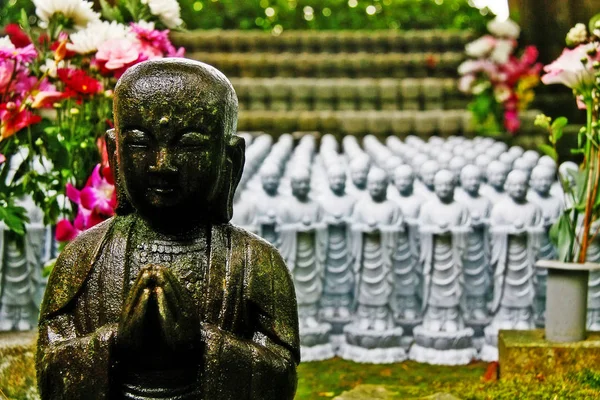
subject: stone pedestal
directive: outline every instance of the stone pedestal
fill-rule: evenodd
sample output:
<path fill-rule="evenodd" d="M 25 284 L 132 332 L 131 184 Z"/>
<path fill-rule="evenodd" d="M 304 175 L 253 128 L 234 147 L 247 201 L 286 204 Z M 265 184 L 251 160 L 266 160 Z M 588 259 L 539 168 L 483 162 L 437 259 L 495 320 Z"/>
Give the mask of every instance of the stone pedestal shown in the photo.
<path fill-rule="evenodd" d="M 344 342 L 340 345 L 339 357 L 356 362 L 363 363 L 376 363 L 380 364 L 401 362 L 407 359 L 406 351 L 402 345 L 403 328 L 397 327 L 381 331 L 367 330 L 361 330 L 352 323 L 344 328 Z"/>
<path fill-rule="evenodd" d="M 481 351 L 485 343 L 485 335 L 484 331 L 487 326 L 491 323 L 491 318 L 488 318 L 484 320 L 465 320 L 465 325 L 470 328 L 474 330 L 473 341 L 473 345 L 478 352 Z"/>
<path fill-rule="evenodd" d="M 588 332 L 584 340 L 570 343 L 551 342 L 545 339 L 543 329 L 534 330 L 501 330 L 498 339 L 500 374 L 500 379 L 521 378 L 526 374 L 535 375 L 541 374 L 546 377 L 553 376 L 560 376 L 566 373 L 594 367 L 600 365 L 600 332 Z"/>
<path fill-rule="evenodd" d="M 472 328 L 467 328 L 454 332 L 438 332 L 425 330 L 422 326 L 418 326 L 413 330 L 414 339 L 414 343 L 410 349 L 409 355 L 410 359 L 420 362 L 437 365 L 465 365 L 471 362 L 477 353 L 472 342 L 474 332 Z"/>
<path fill-rule="evenodd" d="M 330 341 L 331 325 L 327 323 L 321 323 L 315 327 L 300 327 L 301 357 L 302 361 L 319 361 L 333 358 L 335 355 L 334 347 Z"/>

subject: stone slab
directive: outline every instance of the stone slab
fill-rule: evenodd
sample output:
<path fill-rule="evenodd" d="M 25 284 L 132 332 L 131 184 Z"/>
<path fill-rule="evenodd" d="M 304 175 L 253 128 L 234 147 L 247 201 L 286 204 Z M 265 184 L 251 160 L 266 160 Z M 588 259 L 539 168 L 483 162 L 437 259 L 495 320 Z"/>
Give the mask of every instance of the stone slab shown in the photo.
<path fill-rule="evenodd" d="M 546 341 L 543 328 L 535 330 L 500 330 L 498 339 L 499 359 L 499 372 L 501 380 L 519 377 L 526 375 L 561 376 L 569 372 L 577 371 L 587 368 L 600 366 L 600 332 L 588 332 L 586 340 L 570 343 L 561 343 Z"/>
<path fill-rule="evenodd" d="M 399 398 L 395 392 L 391 389 L 389 389 L 384 386 L 378 385 L 363 384 L 357 386 L 351 390 L 343 393 L 339 396 L 335 397 L 334 400 L 390 400 Z M 460 400 L 460 399 L 450 394 L 444 393 L 437 393 L 430 396 L 415 398 L 411 400 Z"/>

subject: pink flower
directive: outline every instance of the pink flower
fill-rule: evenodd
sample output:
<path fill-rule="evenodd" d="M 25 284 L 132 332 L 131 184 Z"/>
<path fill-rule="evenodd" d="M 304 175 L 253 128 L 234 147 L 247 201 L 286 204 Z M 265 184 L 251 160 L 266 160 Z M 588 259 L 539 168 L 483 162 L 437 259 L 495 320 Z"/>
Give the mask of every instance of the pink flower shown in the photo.
<path fill-rule="evenodd" d="M 472 87 L 475 80 L 475 76 L 473 74 L 469 74 L 461 77 L 458 83 L 458 88 L 461 92 L 468 93 L 469 93 Z"/>
<path fill-rule="evenodd" d="M 504 126 L 507 130 L 509 132 L 512 134 L 516 133 L 520 127 L 520 121 L 516 109 L 507 109 L 504 114 Z"/>
<path fill-rule="evenodd" d="M 131 23 L 131 29 L 137 36 L 143 46 L 146 45 L 153 48 L 163 56 L 172 57 L 183 57 L 185 50 L 182 46 L 177 51 L 174 47 L 168 37 L 169 30 L 159 30 L 153 29 L 154 25 L 149 23 L 144 24 L 136 23 Z"/>
<path fill-rule="evenodd" d="M 31 105 L 32 108 L 36 108 L 47 107 L 52 106 L 52 104 L 62 99 L 66 96 L 65 93 L 53 90 L 49 90 L 47 91 L 41 91 L 36 94 Z"/>
<path fill-rule="evenodd" d="M 0 47 L 0 60 L 14 60 L 19 63 L 29 63 L 37 57 L 37 53 L 32 43 L 22 48 L 14 48 L 12 49 L 4 47 Z"/>
<path fill-rule="evenodd" d="M 6 161 L 6 157 L 2 154 L 0 152 L 0 164 L 4 163 Z"/>
<path fill-rule="evenodd" d="M 5 88 L 8 86 L 11 81 L 12 74 L 13 70 L 13 65 L 11 61 L 6 61 L 4 62 L 0 62 L 0 92 L 4 92 Z"/>
<path fill-rule="evenodd" d="M 580 92 L 588 92 L 595 81 L 594 70 L 592 66 L 593 62 L 600 60 L 600 52 L 597 51 L 594 57 L 588 56 L 588 51 L 595 43 L 591 43 L 586 45 L 582 44 L 573 49 L 564 49 L 560 57 L 550 64 L 544 67 L 545 74 L 541 79 L 544 84 L 555 84 L 559 83 Z M 587 60 L 586 65 L 581 60 Z"/>
<path fill-rule="evenodd" d="M 496 43 L 496 39 L 490 35 L 485 35 L 469 43 L 465 47 L 465 51 L 468 56 L 475 58 L 480 58 L 485 56 L 491 52 L 494 48 Z"/>
<path fill-rule="evenodd" d="M 74 239 L 81 231 L 75 228 L 71 222 L 66 219 L 64 219 L 57 222 L 56 228 L 55 239 L 60 242 L 70 241 Z"/>
<path fill-rule="evenodd" d="M 116 200 L 115 187 L 100 175 L 100 163 L 95 168 L 86 185 L 80 192 L 80 203 L 84 208 L 95 211 L 101 215 L 110 216 L 114 215 L 114 210 L 116 206 Z"/>
<path fill-rule="evenodd" d="M 118 70 L 131 65 L 138 60 L 140 53 L 140 48 L 139 43 L 126 39 L 113 39 L 108 41 L 107 41 L 100 45 L 96 54 L 96 58 L 103 63 L 105 68 L 109 70 Z"/>

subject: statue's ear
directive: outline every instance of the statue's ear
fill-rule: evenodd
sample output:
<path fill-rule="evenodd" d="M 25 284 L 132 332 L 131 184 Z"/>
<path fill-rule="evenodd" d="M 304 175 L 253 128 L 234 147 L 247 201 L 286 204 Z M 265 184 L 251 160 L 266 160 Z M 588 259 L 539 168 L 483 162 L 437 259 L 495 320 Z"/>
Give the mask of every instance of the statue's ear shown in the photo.
<path fill-rule="evenodd" d="M 129 213 L 132 211 L 132 207 L 127 197 L 122 184 L 121 183 L 121 178 L 118 165 L 116 130 L 114 129 L 110 129 L 106 131 L 105 138 L 107 148 L 109 165 L 110 165 L 113 175 L 115 184 L 115 188 L 117 192 L 117 206 L 115 211 L 117 215 L 124 215 Z"/>
<path fill-rule="evenodd" d="M 245 160 L 245 143 L 244 139 L 234 134 L 226 145 L 224 167 L 221 176 L 222 185 L 221 194 L 216 206 L 219 208 L 219 223 L 227 222 L 232 218 L 233 212 L 233 201 L 236 189 L 241 179 Z"/>

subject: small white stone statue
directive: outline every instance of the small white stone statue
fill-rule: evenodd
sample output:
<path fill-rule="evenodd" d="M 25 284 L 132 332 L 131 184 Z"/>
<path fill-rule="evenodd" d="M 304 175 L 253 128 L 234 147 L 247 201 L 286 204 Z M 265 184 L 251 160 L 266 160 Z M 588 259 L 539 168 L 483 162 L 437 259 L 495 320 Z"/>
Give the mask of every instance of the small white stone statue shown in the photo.
<path fill-rule="evenodd" d="M 438 162 L 434 160 L 427 160 L 420 166 L 419 175 L 420 179 L 419 184 L 417 187 L 417 193 L 422 196 L 426 200 L 435 198 L 434 181 L 435 174 L 440 170 L 440 166 Z"/>
<path fill-rule="evenodd" d="M 491 311 L 495 314 L 491 324 L 485 330 L 486 344 L 482 350 L 481 358 L 488 361 L 497 360 L 497 335 L 499 329 L 531 329 L 535 328 L 533 309 L 535 294 L 535 263 L 539 254 L 540 242 L 544 232 L 544 222 L 541 209 L 535 204 L 527 200 L 528 185 L 526 172 L 515 170 L 508 175 L 506 182 L 507 196 L 493 206 L 490 221 L 490 230 L 492 249 L 492 266 L 494 273 L 494 285 Z"/>
<path fill-rule="evenodd" d="M 319 321 L 318 311 L 323 289 L 323 278 L 326 248 L 327 244 L 327 232 L 322 221 L 322 209 L 318 203 L 310 199 L 310 172 L 305 169 L 296 169 L 291 177 L 292 196 L 286 199 L 286 206 L 281 212 L 280 243 L 280 252 L 292 274 L 297 298 L 299 318 L 302 356 L 305 361 L 323 360 L 334 356 L 334 351 L 329 339 L 331 325 Z"/>
<path fill-rule="evenodd" d="M 327 227 L 327 242 L 325 264 L 323 295 L 321 299 L 321 315 L 323 320 L 332 324 L 334 333 L 342 333 L 343 326 L 350 322 L 353 302 L 354 283 L 354 267 L 352 253 L 350 228 L 355 199 L 346 193 L 345 188 L 347 179 L 345 170 L 342 164 L 337 163 L 332 165 L 328 171 L 329 189 L 324 192 L 319 199 L 323 212 L 323 222 Z"/>
<path fill-rule="evenodd" d="M 410 348 L 410 357 L 416 361 L 434 364 L 459 365 L 469 363 L 476 353 L 472 343 L 473 329 L 465 327 L 461 309 L 463 294 L 463 261 L 467 235 L 470 228 L 470 221 L 468 209 L 454 199 L 455 179 L 453 173 L 448 170 L 441 170 L 435 175 L 434 182 L 436 197 L 425 203 L 421 209 L 419 220 L 421 236 L 421 261 L 423 265 L 424 287 L 424 303 L 425 311 L 422 324 L 414 329 L 415 344 Z"/>
<path fill-rule="evenodd" d="M 507 176 L 510 170 L 504 163 L 496 160 L 490 162 L 487 168 L 487 184 L 482 187 L 480 193 L 489 199 L 493 205 L 495 204 L 504 198 L 504 187 Z"/>
<path fill-rule="evenodd" d="M 255 222 L 257 229 L 259 235 L 277 247 L 280 245 L 279 230 L 279 224 L 280 212 L 282 208 L 282 197 L 278 192 L 281 179 L 281 170 L 274 164 L 269 163 L 263 165 L 260 171 L 260 176 L 263 190 L 256 195 L 254 206 L 254 210 L 256 214 Z"/>
<path fill-rule="evenodd" d="M 404 328 L 405 334 L 409 335 L 414 327 L 421 321 L 422 273 L 419 262 L 418 218 L 423 199 L 414 192 L 414 183 L 415 177 L 413 169 L 408 164 L 397 167 L 394 174 L 394 182 L 397 193 L 396 201 L 401 210 L 404 221 L 404 232 L 398 232 L 398 244 L 396 250 L 393 254 L 394 292 L 391 305 L 396 322 Z"/>
<path fill-rule="evenodd" d="M 367 184 L 367 179 L 370 167 L 370 158 L 365 154 L 362 155 L 350 160 L 349 159 L 350 177 L 350 184 L 347 188 L 348 193 L 358 200 L 364 197 L 368 197 L 366 190 Z"/>
<path fill-rule="evenodd" d="M 402 328 L 395 326 L 390 308 L 390 299 L 393 291 L 392 254 L 396 246 L 394 239 L 401 228 L 402 219 L 400 208 L 393 202 L 387 199 L 388 178 L 384 170 L 377 168 L 371 168 L 368 177 L 367 185 L 369 196 L 359 200 L 354 209 L 352 230 L 353 236 L 352 244 L 355 255 L 356 288 L 355 295 L 357 309 L 354 321 L 344 327 L 345 341 L 340 349 L 341 357 L 358 362 L 384 363 L 399 362 L 406 358 L 405 350 L 401 345 Z"/>
<path fill-rule="evenodd" d="M 482 171 L 474 165 L 466 165 L 461 172 L 462 191 L 458 192 L 456 196 L 458 202 L 464 205 L 469 212 L 471 229 L 467 237 L 466 252 L 463 262 L 463 272 L 465 289 L 464 298 L 464 317 L 468 325 L 474 328 L 477 333 L 483 334 L 482 328 L 489 322 L 487 303 L 491 287 L 490 252 L 488 230 L 488 226 L 491 209 L 491 202 L 485 197 L 479 194 Z M 477 328 L 481 328 L 479 332 Z"/>

